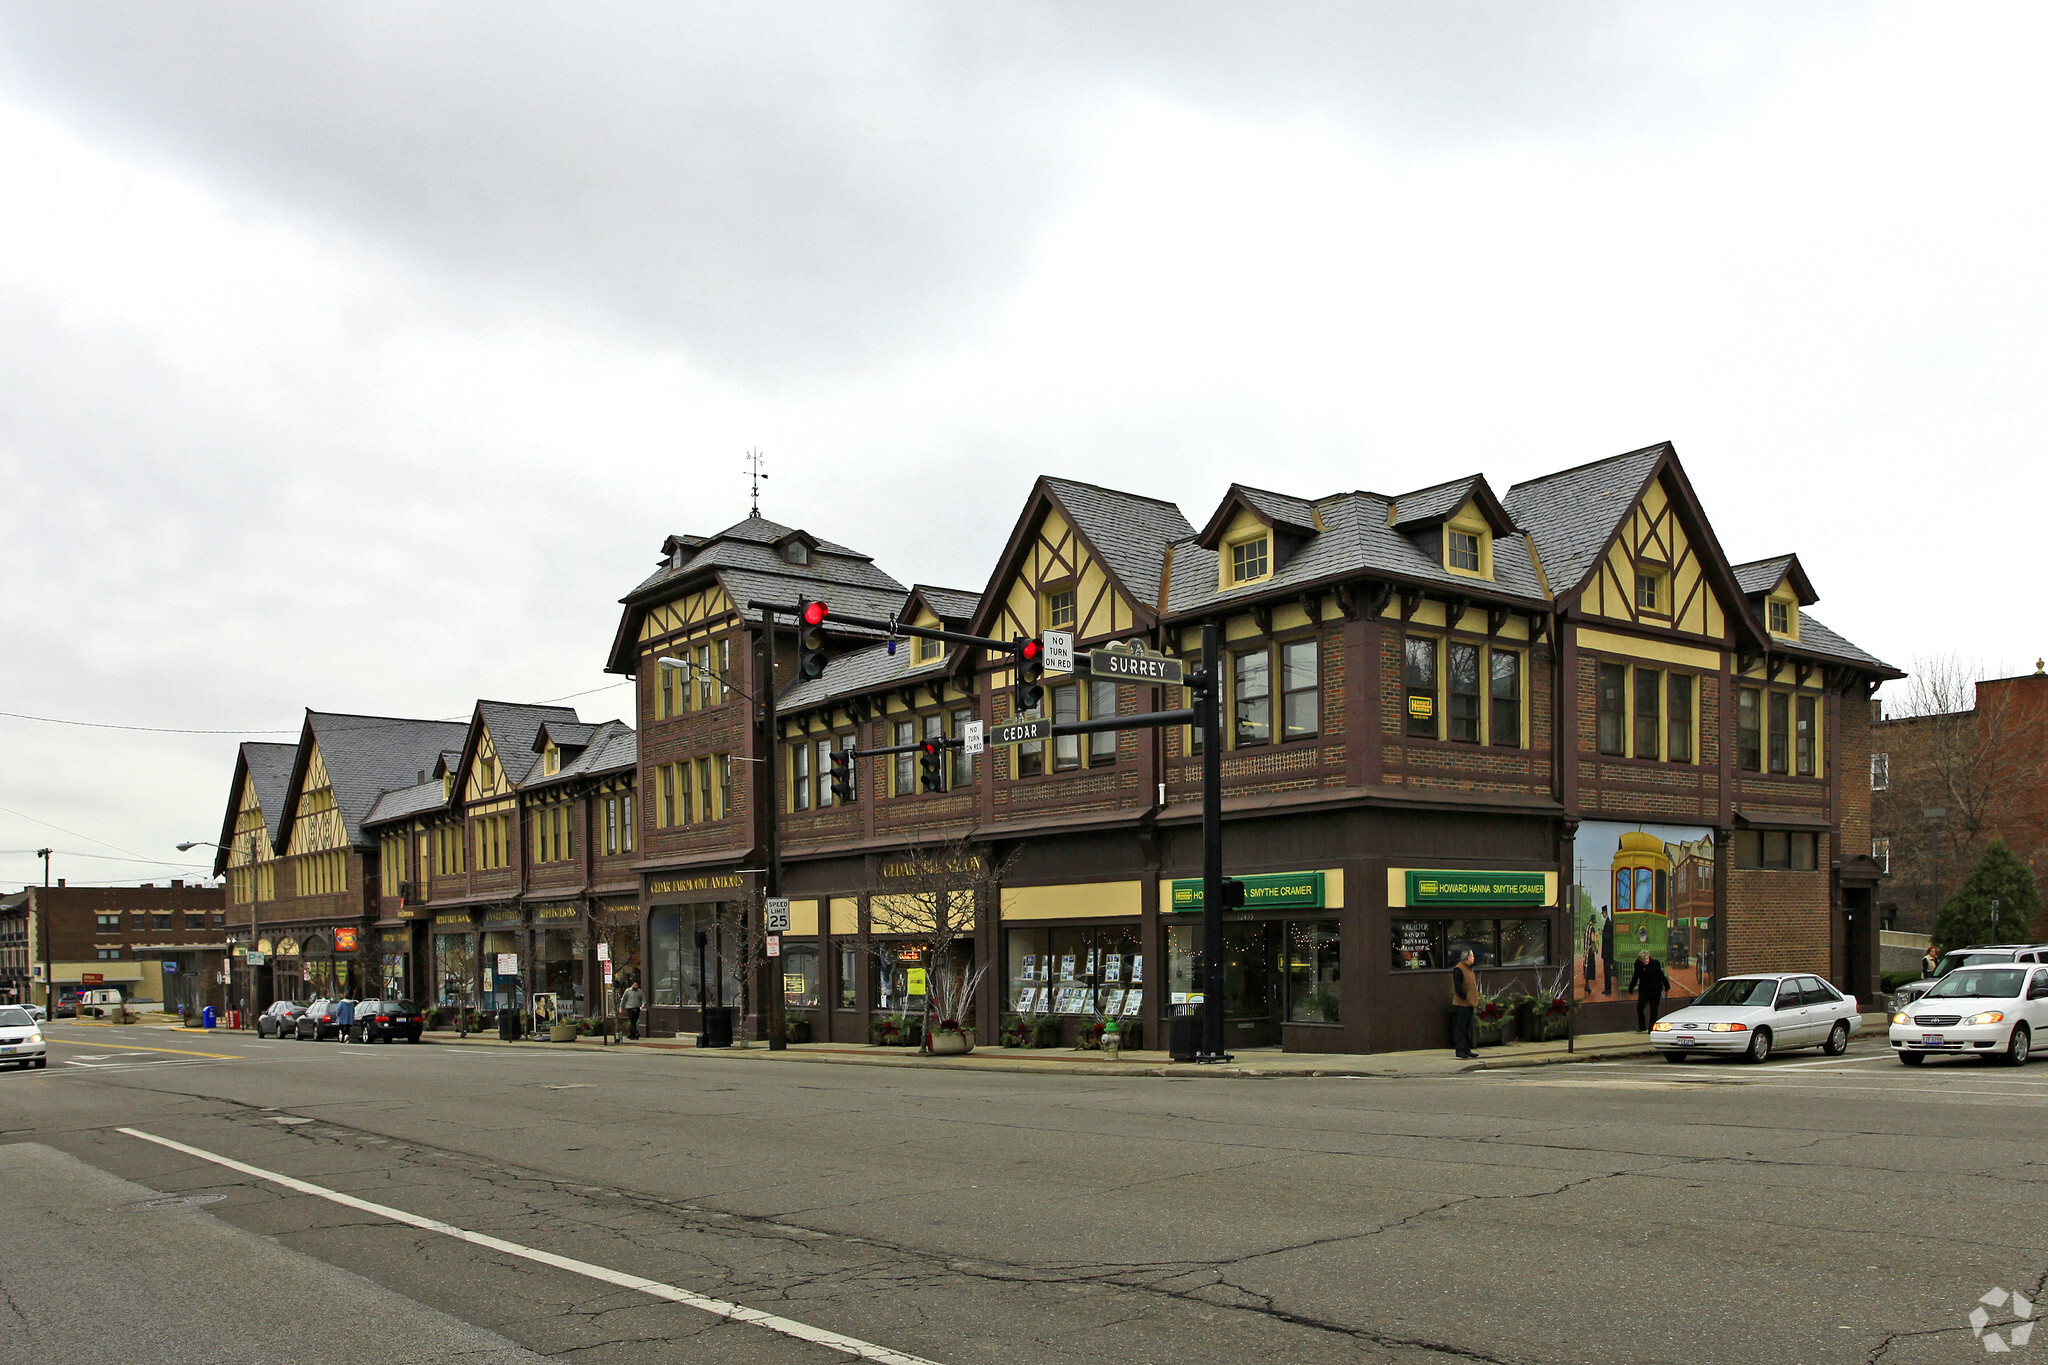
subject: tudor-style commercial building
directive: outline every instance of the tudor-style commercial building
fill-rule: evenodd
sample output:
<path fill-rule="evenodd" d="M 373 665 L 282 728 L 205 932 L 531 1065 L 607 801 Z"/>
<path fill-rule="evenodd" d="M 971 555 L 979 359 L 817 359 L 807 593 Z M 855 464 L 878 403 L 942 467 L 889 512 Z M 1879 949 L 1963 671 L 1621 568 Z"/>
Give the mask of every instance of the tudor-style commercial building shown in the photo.
<path fill-rule="evenodd" d="M 1229 917 L 1226 981 L 1232 1045 L 1349 1052 L 1439 1044 L 1447 1037 L 1445 972 L 1457 949 L 1473 947 L 1490 986 L 1572 983 L 1590 1029 L 1623 1023 L 1628 969 L 1644 948 L 1666 963 L 1681 997 L 1728 970 L 1808 969 L 1868 997 L 1876 982 L 1866 734 L 1870 691 L 1897 673 L 1808 614 L 1815 592 L 1794 556 L 1729 564 L 1672 448 L 1661 444 L 1495 492 L 1477 475 L 1402 494 L 1342 493 L 1308 500 L 1236 485 L 1199 530 L 1171 503 L 1052 477 L 1038 481 L 982 593 L 900 586 L 859 552 L 754 517 L 712 537 L 671 537 L 658 572 L 628 595 L 609 667 L 639 678 L 649 985 L 657 1028 L 694 1031 L 700 1005 L 735 1002 L 733 920 L 758 884 L 768 845 L 760 797 L 763 604 L 819 599 L 844 612 L 951 626 L 998 638 L 1071 630 L 1079 647 L 1131 642 L 1193 662 L 1205 621 L 1226 639 L 1225 864 L 1251 881 L 1254 907 Z M 1157 1041 L 1161 1020 L 1202 988 L 1190 910 L 1199 909 L 1199 760 L 1190 731 L 1134 729 L 950 756 L 946 791 L 926 792 L 906 755 L 862 760 L 853 801 L 837 800 L 828 780 L 833 749 L 890 747 L 1009 716 L 1007 659 L 839 630 L 823 677 L 797 681 L 787 623 L 780 633 L 780 843 L 793 926 L 778 966 L 788 1010 L 820 1039 L 865 1039 L 873 1012 L 898 1008 L 915 949 L 876 933 L 872 906 L 911 846 L 962 837 L 1004 876 L 972 941 L 990 970 L 975 1015 L 984 1041 L 1007 1012 L 1053 1013 L 1075 1026 L 1115 1013 Z M 1059 721 L 1182 707 L 1180 689 L 1078 677 L 1049 679 L 1045 707 Z M 663 655 L 693 660 L 689 673 L 656 666 Z"/>

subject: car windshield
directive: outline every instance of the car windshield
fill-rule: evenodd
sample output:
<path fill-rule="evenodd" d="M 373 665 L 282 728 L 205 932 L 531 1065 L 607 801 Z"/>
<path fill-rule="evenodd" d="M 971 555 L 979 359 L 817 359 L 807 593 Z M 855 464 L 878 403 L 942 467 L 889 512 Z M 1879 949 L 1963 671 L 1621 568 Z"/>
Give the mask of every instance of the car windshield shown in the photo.
<path fill-rule="evenodd" d="M 1994 963 L 2005 963 L 2013 961 L 2013 953 L 2010 949 L 1980 952 L 1959 952 L 1945 955 L 1937 972 L 1937 977 L 1943 977 L 1960 968 L 1977 966 Z"/>
<path fill-rule="evenodd" d="M 1947 975 L 1927 993 L 1927 998 L 2016 998 L 2020 994 L 2027 975 L 2025 967 L 2007 967 L 2001 968 L 1970 968 L 1958 970 Z"/>
<path fill-rule="evenodd" d="M 1691 1003 L 1698 1006 L 1768 1006 L 1773 1002 L 1778 982 L 1770 979 L 1729 978 L 1716 983 Z"/>
<path fill-rule="evenodd" d="M 0 1008 L 0 1027 L 25 1027 L 32 1026 L 34 1021 L 31 1015 L 25 1010 L 17 1008 Z"/>

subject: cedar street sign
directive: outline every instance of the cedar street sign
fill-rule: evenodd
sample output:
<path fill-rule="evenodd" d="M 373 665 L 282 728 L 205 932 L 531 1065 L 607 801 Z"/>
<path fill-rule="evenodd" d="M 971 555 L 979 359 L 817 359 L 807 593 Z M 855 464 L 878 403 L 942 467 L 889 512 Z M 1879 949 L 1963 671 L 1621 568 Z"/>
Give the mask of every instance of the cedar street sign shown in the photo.
<path fill-rule="evenodd" d="M 994 745 L 1003 745 L 1051 738 L 1053 721 L 1049 718 L 1035 718 L 991 723 L 986 729 L 986 743 Z"/>
<path fill-rule="evenodd" d="M 1245 887 L 1245 910 L 1288 907 L 1301 908 L 1321 908 L 1324 903 L 1324 874 L 1321 870 L 1290 873 L 1245 875 L 1237 878 Z M 1172 882 L 1170 912 L 1198 912 L 1205 909 L 1202 880 L 1198 879 L 1176 879 Z"/>
<path fill-rule="evenodd" d="M 1185 683 L 1182 660 L 1158 655 L 1099 649 L 1089 652 L 1088 665 L 1091 674 L 1100 678 L 1112 678 L 1177 685 Z"/>

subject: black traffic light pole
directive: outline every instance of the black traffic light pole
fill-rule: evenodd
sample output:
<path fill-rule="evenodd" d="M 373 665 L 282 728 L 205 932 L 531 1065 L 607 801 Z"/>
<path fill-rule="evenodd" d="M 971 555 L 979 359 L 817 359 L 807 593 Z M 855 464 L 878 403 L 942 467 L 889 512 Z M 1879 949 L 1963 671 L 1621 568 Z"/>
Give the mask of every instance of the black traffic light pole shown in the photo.
<path fill-rule="evenodd" d="M 1223 875 L 1221 785 L 1221 654 L 1218 628 L 1212 621 L 1202 627 L 1203 662 L 1200 674 L 1186 678 L 1182 685 L 1195 693 L 1194 708 L 1053 724 L 1049 729 L 1053 736 L 1191 724 L 1202 732 L 1203 803 L 1202 816 L 1203 876 L 1203 1038 L 1196 1060 L 1207 1063 L 1231 1061 L 1233 1056 L 1225 1051 L 1223 915 L 1227 880 Z M 825 619 L 889 634 L 950 641 L 1010 655 L 1022 665 L 1026 641 L 1010 641 L 935 628 L 904 625 L 894 618 L 871 618 L 827 611 Z M 934 741 L 949 749 L 962 743 L 958 738 L 850 751 L 854 758 L 921 751 Z M 768 623 L 772 667 L 773 614 L 801 617 L 808 601 L 793 605 L 754 604 Z M 770 884 L 779 888 L 779 856 L 775 842 L 770 844 Z M 774 713 L 772 673 L 766 710 L 772 724 Z M 779 818 L 779 807 L 773 805 L 774 777 L 770 776 L 771 814 Z M 775 758 L 779 734 L 771 736 L 770 760 Z"/>
<path fill-rule="evenodd" d="M 781 737 L 777 706 L 775 613 L 765 609 L 762 614 L 766 655 L 765 680 L 760 708 L 768 734 L 765 754 L 767 826 L 765 837 L 766 865 L 763 932 L 765 939 L 765 899 L 781 896 L 782 873 L 779 834 L 780 813 L 779 786 Z M 787 1049 L 783 996 L 774 973 L 769 973 L 767 1038 L 769 1050 Z M 708 983 L 704 982 L 700 970 L 700 995 Z"/>

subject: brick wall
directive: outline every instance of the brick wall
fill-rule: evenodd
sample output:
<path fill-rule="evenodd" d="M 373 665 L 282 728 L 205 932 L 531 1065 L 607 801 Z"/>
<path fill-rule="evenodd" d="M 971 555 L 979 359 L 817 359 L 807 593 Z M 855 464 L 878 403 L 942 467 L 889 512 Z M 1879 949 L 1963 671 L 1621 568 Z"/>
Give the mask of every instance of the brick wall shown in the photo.
<path fill-rule="evenodd" d="M 1769 971 L 1802 971 L 1829 978 L 1831 959 L 1831 909 L 1827 846 L 1829 842 L 1824 835 L 1817 871 L 1801 872 L 1733 868 L 1733 847 L 1723 847 L 1718 856 L 1727 893 L 1727 958 L 1724 974 Z"/>

